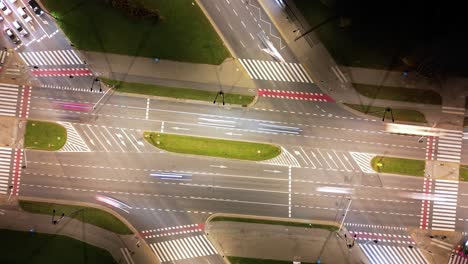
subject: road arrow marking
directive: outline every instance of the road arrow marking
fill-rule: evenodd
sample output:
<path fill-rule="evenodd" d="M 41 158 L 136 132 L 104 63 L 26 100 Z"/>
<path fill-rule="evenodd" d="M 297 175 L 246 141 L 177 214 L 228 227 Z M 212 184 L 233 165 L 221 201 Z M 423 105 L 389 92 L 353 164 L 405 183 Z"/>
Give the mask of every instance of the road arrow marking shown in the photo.
<path fill-rule="evenodd" d="M 225 133 L 226 135 L 237 136 L 242 136 L 242 134 L 238 134 L 230 132 Z"/>
<path fill-rule="evenodd" d="M 277 173 L 281 173 L 281 171 L 277 170 L 264 170 L 264 172 L 268 172 Z"/>
<path fill-rule="evenodd" d="M 185 130 L 186 131 L 191 130 L 187 128 L 175 127 L 171 127 L 172 129 L 177 130 Z"/>
<path fill-rule="evenodd" d="M 210 167 L 222 168 L 223 169 L 228 167 L 221 165 L 220 165 L 210 165 Z"/>

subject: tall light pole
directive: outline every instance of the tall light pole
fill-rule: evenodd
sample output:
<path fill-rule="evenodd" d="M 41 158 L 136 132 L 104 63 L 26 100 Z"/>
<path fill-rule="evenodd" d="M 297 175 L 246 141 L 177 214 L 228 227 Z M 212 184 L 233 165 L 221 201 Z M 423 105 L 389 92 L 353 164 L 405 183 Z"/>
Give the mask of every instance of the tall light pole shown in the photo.
<path fill-rule="evenodd" d="M 350 198 L 348 198 L 349 202 L 344 215 L 342 220 L 338 231 L 337 230 L 338 234 L 341 230 L 343 225 L 348 212 L 352 202 L 352 199 Z"/>

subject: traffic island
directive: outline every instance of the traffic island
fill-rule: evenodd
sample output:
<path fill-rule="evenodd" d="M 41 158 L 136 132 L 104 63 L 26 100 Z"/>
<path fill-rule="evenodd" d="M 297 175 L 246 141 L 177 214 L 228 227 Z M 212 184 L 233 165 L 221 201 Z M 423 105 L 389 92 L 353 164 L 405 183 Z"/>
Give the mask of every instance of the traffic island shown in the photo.
<path fill-rule="evenodd" d="M 246 107 L 254 102 L 255 96 L 231 93 L 224 93 L 221 95 L 217 92 L 196 89 L 173 87 L 151 84 L 137 83 L 114 80 L 104 78 L 100 78 L 101 81 L 110 86 L 113 86 L 117 92 L 129 93 L 153 96 L 168 98 L 187 100 L 190 100 L 222 104 L 224 98 L 224 103 L 228 105 L 238 105 Z"/>
<path fill-rule="evenodd" d="M 425 160 L 420 160 L 401 158 L 394 157 L 376 156 L 371 161 L 371 165 L 373 169 L 377 172 L 382 173 L 397 174 L 411 176 L 418 176 L 423 177 L 425 174 Z"/>
<path fill-rule="evenodd" d="M 145 139 L 151 144 L 160 149 L 175 153 L 207 156 L 232 159 L 255 161 L 261 161 L 271 159 L 277 156 L 281 153 L 281 148 L 278 146 L 269 144 L 243 141 L 228 140 L 222 139 L 190 136 L 153 132 L 145 132 L 144 135 Z"/>
<path fill-rule="evenodd" d="M 288 218 L 269 217 L 233 214 L 214 214 L 207 219 L 205 227 L 205 233 L 217 250 L 232 264 L 284 264 L 296 261 L 303 263 L 359 263 L 366 258 L 350 235 L 346 237 L 347 231 L 344 227 L 339 231 L 339 223 L 324 221 L 304 220 Z"/>
<path fill-rule="evenodd" d="M 39 150 L 54 151 L 59 150 L 66 144 L 67 136 L 66 129 L 62 126 L 56 123 L 33 120 L 28 120 L 27 122 L 25 135 L 24 138 L 24 148 Z"/>
<path fill-rule="evenodd" d="M 386 86 L 382 86 L 363 84 L 353 83 L 353 86 L 358 93 L 366 97 L 374 99 L 390 100 L 395 101 L 407 102 L 427 104 L 440 105 L 442 104 L 442 99 L 439 93 L 432 90 L 425 89 L 411 88 L 400 87 Z"/>
<path fill-rule="evenodd" d="M 50 234 L 40 233 L 33 229 L 26 231 L 17 231 L 0 229 L 0 247 L 2 251 L 0 258 L 0 263 L 14 263 L 21 264 L 40 263 L 57 264 L 61 263 L 74 264 L 88 263 L 89 264 L 107 264 L 116 263 L 112 256 L 106 250 L 69 237 L 55 234 Z"/>

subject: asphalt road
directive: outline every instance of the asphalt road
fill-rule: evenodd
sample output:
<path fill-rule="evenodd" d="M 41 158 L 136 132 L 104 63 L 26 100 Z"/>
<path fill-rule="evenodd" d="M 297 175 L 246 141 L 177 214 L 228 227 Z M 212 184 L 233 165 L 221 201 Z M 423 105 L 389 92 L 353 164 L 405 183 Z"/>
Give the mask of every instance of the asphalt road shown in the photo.
<path fill-rule="evenodd" d="M 369 174 L 368 160 L 376 154 L 422 159 L 426 157 L 426 143 L 418 143 L 418 137 L 386 133 L 386 125 L 376 118 L 356 116 L 342 109 L 339 104 L 263 97 L 251 108 L 240 108 L 159 100 L 140 96 L 129 96 L 110 93 L 92 110 L 103 94 L 87 92 L 94 77 L 65 74 L 61 76 L 28 76 L 32 90 L 29 118 L 62 122 L 69 130 L 69 143 L 62 152 L 48 153 L 27 150 L 27 167 L 21 175 L 20 195 L 93 202 L 98 194 L 111 196 L 127 204 L 132 208 L 129 212 L 120 211 L 159 252 L 174 251 L 173 260 L 184 258 L 181 248 L 192 248 L 200 258 L 192 259 L 187 256 L 179 263 L 221 263 L 221 257 L 214 253 L 201 230 L 187 226 L 201 223 L 212 213 L 236 213 L 309 219 L 342 221 L 347 207 L 350 206 L 345 221 L 350 229 L 369 231 L 419 227 L 421 216 L 421 201 L 410 196 L 423 191 L 423 178 Z M 298 63 L 268 18 L 255 2 L 201 0 L 241 60 L 246 59 L 272 62 L 273 58 L 262 50 L 257 34 L 263 29 L 288 63 Z M 282 157 L 266 162 L 251 162 L 167 153 L 147 144 L 142 133 L 147 130 L 192 135 L 265 142 L 281 145 L 283 151 Z M 30 39 L 22 38 L 24 45 L 12 47 L 25 58 L 18 67 L 22 71 L 36 65 L 41 69 L 67 68 L 72 69 L 86 67 L 84 60 L 45 52 L 53 50 L 71 50 L 70 44 L 46 15 L 32 23 Z M 277 81 L 256 79 L 256 87 L 294 91 L 320 92 L 314 83 Z M 468 195 L 465 184 L 461 183 L 458 192 L 460 202 L 457 206 L 456 230 L 464 230 L 466 220 L 464 196 Z M 164 172 L 184 176 L 183 180 L 172 180 L 150 175 Z M 265 74 L 273 69 L 262 64 Z M 462 164 L 468 161 L 462 156 Z"/>

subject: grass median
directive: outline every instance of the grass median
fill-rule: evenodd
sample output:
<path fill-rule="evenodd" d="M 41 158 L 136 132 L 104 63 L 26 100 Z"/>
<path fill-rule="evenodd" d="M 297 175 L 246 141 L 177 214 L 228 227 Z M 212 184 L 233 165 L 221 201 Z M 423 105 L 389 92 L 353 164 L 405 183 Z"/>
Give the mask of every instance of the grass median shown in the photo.
<path fill-rule="evenodd" d="M 280 147 L 274 145 L 261 143 L 241 141 L 230 140 L 190 136 L 162 133 L 152 132 L 145 132 L 144 134 L 147 141 L 158 148 L 171 152 L 186 154 L 200 155 L 224 158 L 257 161 L 267 160 L 278 156 L 281 152 Z"/>
<path fill-rule="evenodd" d="M 468 165 L 460 165 L 459 172 L 459 179 L 462 181 L 468 181 Z"/>
<path fill-rule="evenodd" d="M 440 105 L 442 102 L 441 95 L 434 91 L 425 89 L 407 88 L 401 87 L 379 86 L 374 85 L 360 84 L 353 83 L 353 86 L 358 93 L 367 97 L 375 99 L 379 99 L 397 101 L 412 102 L 416 103 Z"/>
<path fill-rule="evenodd" d="M 419 176 L 424 177 L 425 164 L 425 160 L 420 160 L 401 158 L 392 157 L 376 156 L 371 161 L 371 165 L 373 169 L 377 172 L 406 175 L 411 176 Z"/>
<path fill-rule="evenodd" d="M 250 258 L 231 256 L 227 256 L 228 259 L 231 264 L 291 264 L 292 262 L 293 261 L 274 260 L 268 259 Z M 305 262 L 300 262 L 303 264 L 311 264 L 313 263 Z"/>
<path fill-rule="evenodd" d="M 77 219 L 77 220 L 94 225 L 112 232 L 125 235 L 132 234 L 132 231 L 122 222 L 110 213 L 94 208 L 80 206 L 49 203 L 21 200 L 19 202 L 21 208 L 27 212 L 52 215 L 55 208 L 56 212 L 56 216 L 60 217 L 63 212 L 65 216 Z"/>
<path fill-rule="evenodd" d="M 115 86 L 116 91 L 121 92 L 133 93 L 147 95 L 165 97 L 180 99 L 185 99 L 203 101 L 212 102 L 216 98 L 217 92 L 185 88 L 180 88 L 165 86 L 149 84 L 125 82 L 101 78 L 102 81 L 108 85 Z M 225 93 L 225 103 L 228 104 L 246 106 L 253 102 L 255 96 L 237 94 Z M 222 102 L 219 96 L 217 102 Z"/>
<path fill-rule="evenodd" d="M 220 216 L 212 218 L 211 221 L 214 222 L 224 221 L 235 222 L 250 223 L 257 224 L 276 225 L 296 227 L 311 228 L 325 229 L 331 231 L 337 231 L 338 229 L 336 226 L 332 225 L 326 225 L 318 224 L 306 223 L 287 221 L 272 220 L 252 218 L 236 217 L 229 217 Z"/>
<path fill-rule="evenodd" d="M 67 134 L 66 129 L 62 126 L 56 123 L 39 121 L 31 120 L 27 121 L 24 143 L 25 148 L 37 149 L 40 150 L 55 151 L 61 149 L 65 145 L 67 138 Z"/>
<path fill-rule="evenodd" d="M 392 109 L 393 114 L 395 121 L 400 121 L 420 123 L 427 123 L 424 114 L 420 112 L 415 110 L 403 109 Z M 382 118 L 384 114 L 386 108 L 382 107 L 368 106 L 353 104 L 343 103 L 347 106 L 353 109 L 366 114 L 376 117 Z M 389 121 L 391 118 L 391 114 L 387 112 L 386 117 Z"/>
<path fill-rule="evenodd" d="M 48 0 L 41 0 L 43 4 L 76 48 L 84 50 L 164 59 L 197 63 L 220 64 L 230 55 L 220 38 L 198 5 L 186 0 L 129 0 L 130 3 L 138 2 L 143 6 L 159 13 L 159 18 L 145 18 L 129 15 L 123 10 L 112 7 L 111 1 L 99 0 L 68 0 L 64 1 Z"/>
<path fill-rule="evenodd" d="M 0 263 L 8 263 L 25 264 L 38 263 L 59 264 L 63 263 L 72 264 L 80 264 L 84 263 L 91 264 L 110 264 L 116 263 L 110 253 L 105 250 L 78 240 L 61 235 L 19 231 L 0 229 L 0 247 L 2 250 L 2 254 L 0 254 Z"/>

